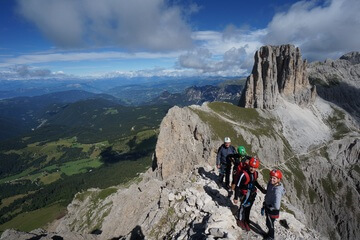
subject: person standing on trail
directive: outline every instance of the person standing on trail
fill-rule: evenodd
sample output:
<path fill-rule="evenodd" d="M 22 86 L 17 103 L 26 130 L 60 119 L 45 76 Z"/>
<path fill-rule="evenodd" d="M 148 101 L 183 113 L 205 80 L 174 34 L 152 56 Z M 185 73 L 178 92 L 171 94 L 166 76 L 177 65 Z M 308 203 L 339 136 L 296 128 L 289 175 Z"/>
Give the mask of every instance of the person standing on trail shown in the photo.
<path fill-rule="evenodd" d="M 267 192 L 265 196 L 265 200 L 263 204 L 263 208 L 261 209 L 261 213 L 263 216 L 265 212 L 266 218 L 266 226 L 267 226 L 269 230 L 265 237 L 265 239 L 272 240 L 273 240 L 275 235 L 274 228 L 274 223 L 277 218 L 279 218 L 280 209 L 281 201 L 282 196 L 284 195 L 286 191 L 280 181 L 281 181 L 282 177 L 282 172 L 279 170 L 275 169 L 270 172 L 270 179 L 267 186 Z"/>
<path fill-rule="evenodd" d="M 226 157 L 233 163 L 234 167 L 233 166 L 232 178 L 231 189 L 230 189 L 228 197 L 231 198 L 235 189 L 236 182 L 238 181 L 238 177 L 239 177 L 242 170 L 243 169 L 247 166 L 251 157 L 247 155 L 246 150 L 244 146 L 239 146 L 237 149 L 238 154 L 231 154 Z"/>
<path fill-rule="evenodd" d="M 227 189 L 231 188 L 229 187 L 230 182 L 231 162 L 227 156 L 231 154 L 236 154 L 236 150 L 235 149 L 231 144 L 231 140 L 229 137 L 225 137 L 224 142 L 219 148 L 217 152 L 217 154 L 216 165 L 219 170 L 219 178 L 218 182 L 219 186 L 223 185 L 224 177 L 225 175 L 225 183 L 224 187 Z"/>
<path fill-rule="evenodd" d="M 249 227 L 250 217 L 250 213 L 251 209 L 256 197 L 258 188 L 265 195 L 266 191 L 257 181 L 258 173 L 256 170 L 260 165 L 260 160 L 255 157 L 252 157 L 249 162 L 249 163 L 245 169 L 243 169 L 236 184 L 235 189 L 234 204 L 238 204 L 238 200 L 240 197 L 240 207 L 237 213 L 237 225 L 243 229 L 243 230 L 250 231 L 250 225 Z"/>

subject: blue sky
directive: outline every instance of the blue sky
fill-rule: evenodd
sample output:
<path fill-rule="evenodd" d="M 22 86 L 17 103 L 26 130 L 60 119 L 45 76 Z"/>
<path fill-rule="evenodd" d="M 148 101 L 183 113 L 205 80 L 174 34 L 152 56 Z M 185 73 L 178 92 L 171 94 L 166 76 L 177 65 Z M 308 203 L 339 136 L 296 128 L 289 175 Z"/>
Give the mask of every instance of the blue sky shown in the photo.
<path fill-rule="evenodd" d="M 99 78 L 117 76 L 243 76 L 248 74 L 252 66 L 254 53 L 261 45 L 292 43 L 301 48 L 304 57 L 312 61 L 338 57 L 347 52 L 360 50 L 360 0 L 327 0 L 305 1 L 277 0 L 188 0 L 184 1 L 176 0 L 105 0 L 101 1 L 93 0 L 1 0 L 0 5 L 0 79 L 58 78 Z"/>

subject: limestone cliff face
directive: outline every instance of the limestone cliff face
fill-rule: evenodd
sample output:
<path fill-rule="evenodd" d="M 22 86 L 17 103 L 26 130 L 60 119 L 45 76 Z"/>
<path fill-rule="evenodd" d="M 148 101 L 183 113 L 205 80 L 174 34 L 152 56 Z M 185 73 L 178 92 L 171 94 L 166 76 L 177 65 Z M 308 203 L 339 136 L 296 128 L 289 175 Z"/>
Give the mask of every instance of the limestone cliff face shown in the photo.
<path fill-rule="evenodd" d="M 197 115 L 189 108 L 185 108 L 173 107 L 162 121 L 160 128 L 161 129 L 156 147 L 156 163 L 162 179 L 167 179 L 176 175 L 186 173 L 190 170 L 197 164 L 207 162 L 211 162 L 214 157 L 214 152 L 211 152 L 211 135 L 208 134 L 210 130 L 207 125 L 203 124 Z"/>
<path fill-rule="evenodd" d="M 318 95 L 324 99 L 333 103 L 343 108 L 348 112 L 360 123 L 360 100 L 359 96 L 360 92 L 360 52 L 351 52 L 340 57 L 340 59 L 334 60 L 328 59 L 323 62 L 314 62 L 308 65 L 307 69 L 310 82 L 314 85 L 316 85 Z"/>
<path fill-rule="evenodd" d="M 302 60 L 301 54 L 299 49 L 292 45 L 283 45 L 279 46 L 263 46 L 255 54 L 255 63 L 251 74 L 248 78 L 239 103 L 240 106 L 248 108 L 273 109 L 277 104 L 279 96 L 281 96 L 291 102 L 301 105 L 308 105 L 313 102 L 316 95 L 316 90 L 310 86 L 306 72 L 306 68 L 307 64 L 306 60 Z"/>

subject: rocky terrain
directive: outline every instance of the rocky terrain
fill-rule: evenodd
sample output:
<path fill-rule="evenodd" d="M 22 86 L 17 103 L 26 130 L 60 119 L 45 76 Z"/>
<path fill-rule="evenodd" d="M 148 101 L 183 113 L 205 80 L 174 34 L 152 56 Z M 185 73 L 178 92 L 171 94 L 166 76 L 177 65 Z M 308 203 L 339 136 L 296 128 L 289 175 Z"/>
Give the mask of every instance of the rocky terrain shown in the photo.
<path fill-rule="evenodd" d="M 251 107 L 265 109 L 274 109 L 278 104 L 278 99 L 280 96 L 291 102 L 301 105 L 309 105 L 314 101 L 316 94 L 316 90 L 310 86 L 308 79 L 306 70 L 307 64 L 306 60 L 302 60 L 301 54 L 299 49 L 292 45 L 284 45 L 280 46 L 262 46 L 255 54 L 255 63 L 251 74 L 247 79 L 245 90 L 242 95 L 240 101 L 240 106 L 247 107 Z"/>
<path fill-rule="evenodd" d="M 360 123 L 360 100 L 359 96 L 360 92 L 360 52 L 352 52 L 342 56 L 337 60 L 333 60 L 329 59 L 323 62 L 316 62 L 309 64 L 308 69 L 309 78 L 311 83 L 316 86 L 319 96 L 326 100 L 336 104 L 348 112 Z"/>
<path fill-rule="evenodd" d="M 314 88 L 310 86 L 305 69 L 306 62 L 302 60 L 300 50 L 288 44 L 280 47 L 264 46 L 255 55 L 255 63 L 252 75 L 248 78 L 241 103 L 245 108 L 226 103 L 217 102 L 183 108 L 173 107 L 162 121 L 152 168 L 140 176 L 141 180 L 126 186 L 119 186 L 117 191 L 104 199 L 99 197 L 100 189 L 92 189 L 78 194 L 69 206 L 67 215 L 49 227 L 49 231 L 45 232 L 38 230 L 27 235 L 39 239 L 51 239 L 54 235 L 68 239 L 250 239 L 261 239 L 265 230 L 265 218 L 260 215 L 260 210 L 264 196 L 259 192 L 251 213 L 252 231 L 246 232 L 237 227 L 234 215 L 237 209 L 225 190 L 217 186 L 216 181 L 217 172 L 214 168 L 216 151 L 225 136 L 229 136 L 232 140 L 233 145 L 244 145 L 250 155 L 259 157 L 261 161 L 259 183 L 265 187 L 270 170 L 275 167 L 280 168 L 284 174 L 284 183 L 287 193 L 283 199 L 280 220 L 275 223 L 277 239 L 356 239 L 360 234 L 360 169 L 359 165 L 360 153 L 360 132 L 358 124 L 351 115 L 335 104 L 316 96 Z M 1 239 L 27 239 L 24 234 L 10 230 L 3 233 Z"/>

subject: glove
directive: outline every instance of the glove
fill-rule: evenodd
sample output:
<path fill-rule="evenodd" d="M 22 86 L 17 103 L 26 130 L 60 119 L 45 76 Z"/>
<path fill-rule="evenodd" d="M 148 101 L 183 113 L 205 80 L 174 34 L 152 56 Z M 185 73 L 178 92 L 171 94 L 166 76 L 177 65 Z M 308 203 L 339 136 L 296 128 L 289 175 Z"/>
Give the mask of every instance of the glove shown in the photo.
<path fill-rule="evenodd" d="M 261 209 L 261 215 L 264 216 L 265 212 L 265 208 L 263 206 Z"/>

